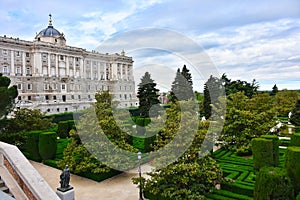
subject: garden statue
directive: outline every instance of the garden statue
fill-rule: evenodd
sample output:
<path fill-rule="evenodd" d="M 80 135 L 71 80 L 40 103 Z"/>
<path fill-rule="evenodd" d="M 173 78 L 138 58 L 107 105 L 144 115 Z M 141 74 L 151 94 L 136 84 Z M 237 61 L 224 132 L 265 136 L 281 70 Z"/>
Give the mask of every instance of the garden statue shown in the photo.
<path fill-rule="evenodd" d="M 63 170 L 60 176 L 60 181 L 61 187 L 62 189 L 66 189 L 70 187 L 69 183 L 70 181 L 70 171 L 68 167 L 68 165 L 66 165 L 66 166 Z"/>

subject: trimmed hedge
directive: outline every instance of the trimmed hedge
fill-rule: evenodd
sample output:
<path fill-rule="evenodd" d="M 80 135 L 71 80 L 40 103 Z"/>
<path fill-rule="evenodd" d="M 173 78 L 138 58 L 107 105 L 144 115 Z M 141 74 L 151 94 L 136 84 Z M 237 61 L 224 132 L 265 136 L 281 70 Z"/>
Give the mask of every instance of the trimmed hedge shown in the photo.
<path fill-rule="evenodd" d="M 99 174 L 95 174 L 89 171 L 77 174 L 77 175 L 85 177 L 93 180 L 99 182 L 112 177 L 122 173 L 122 172 L 115 170 L 111 169 L 111 171 L 104 173 Z"/>
<path fill-rule="evenodd" d="M 290 146 L 296 146 L 300 147 L 300 133 L 294 133 L 291 138 Z"/>
<path fill-rule="evenodd" d="M 279 140 L 278 136 L 274 135 L 261 135 L 260 137 L 265 139 L 269 139 L 272 140 L 273 146 L 273 155 L 274 165 L 275 167 L 278 166 L 279 160 Z"/>
<path fill-rule="evenodd" d="M 72 129 L 76 130 L 76 128 L 74 120 L 68 120 L 66 121 L 60 121 L 58 124 L 58 128 L 57 133 L 60 138 L 65 138 L 69 137 L 69 133 Z"/>
<path fill-rule="evenodd" d="M 296 200 L 300 200 L 300 194 L 299 192 L 296 198 Z"/>
<path fill-rule="evenodd" d="M 32 160 L 35 161 L 40 162 L 42 159 L 39 152 L 39 135 L 43 132 L 41 131 L 32 131 L 27 133 L 27 139 L 25 144 L 24 145 L 24 149 L 25 153 L 24 153 L 27 158 Z"/>
<path fill-rule="evenodd" d="M 294 146 L 292 147 L 288 147 L 286 153 L 285 161 L 285 165 L 287 172 L 288 175 L 291 179 L 294 187 L 295 195 L 299 193 L 300 191 L 300 161 L 300 147 L 296 147 Z"/>
<path fill-rule="evenodd" d="M 273 146 L 273 144 L 272 140 L 261 138 L 253 138 L 251 142 L 252 147 L 253 159 L 254 165 L 254 169 L 258 170 L 263 167 L 266 166 L 274 166 Z"/>
<path fill-rule="evenodd" d="M 46 133 L 41 133 L 39 136 L 39 145 L 38 143 L 39 151 L 40 155 L 43 160 L 53 159 L 55 156 L 57 148 L 57 134 L 54 132 L 44 132 Z"/>
<path fill-rule="evenodd" d="M 254 199 L 257 200 L 265 200 L 269 199 L 276 200 L 290 199 L 294 199 L 294 193 L 292 184 L 290 179 L 287 175 L 287 174 L 286 170 L 281 168 L 275 167 L 264 167 L 262 168 L 261 168 L 259 173 L 256 177 L 256 180 L 254 192 Z"/>

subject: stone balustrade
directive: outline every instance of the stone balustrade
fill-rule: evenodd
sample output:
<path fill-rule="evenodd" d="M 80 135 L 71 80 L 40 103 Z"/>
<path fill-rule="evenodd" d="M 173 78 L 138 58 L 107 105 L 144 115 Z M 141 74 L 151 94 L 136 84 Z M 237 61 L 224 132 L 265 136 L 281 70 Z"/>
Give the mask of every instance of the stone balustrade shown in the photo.
<path fill-rule="evenodd" d="M 60 200 L 60 199 L 47 183 L 35 169 L 26 158 L 20 151 L 16 146 L 1 142 L 0 143 L 0 166 L 6 168 L 12 176 L 16 182 L 23 191 L 29 200 Z"/>

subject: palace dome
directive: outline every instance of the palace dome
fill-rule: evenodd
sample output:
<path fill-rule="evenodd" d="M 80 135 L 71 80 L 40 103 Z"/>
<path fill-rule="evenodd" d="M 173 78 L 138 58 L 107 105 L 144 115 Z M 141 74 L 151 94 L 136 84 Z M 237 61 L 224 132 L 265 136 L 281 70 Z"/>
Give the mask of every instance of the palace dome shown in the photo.
<path fill-rule="evenodd" d="M 61 45 L 65 45 L 66 40 L 63 33 L 61 33 L 56 29 L 53 27 L 52 22 L 52 18 L 51 20 L 52 15 L 50 13 L 49 18 L 50 16 L 49 23 L 48 27 L 42 30 L 37 34 L 36 35 L 35 39 L 38 41 L 41 41 L 56 44 Z"/>

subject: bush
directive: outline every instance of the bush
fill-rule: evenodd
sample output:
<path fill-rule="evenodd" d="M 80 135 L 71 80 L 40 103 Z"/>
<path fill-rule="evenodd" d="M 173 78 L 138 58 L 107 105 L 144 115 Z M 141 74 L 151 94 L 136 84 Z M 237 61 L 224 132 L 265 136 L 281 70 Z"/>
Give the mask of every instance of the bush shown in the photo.
<path fill-rule="evenodd" d="M 266 166 L 274 166 L 273 146 L 273 144 L 272 140 L 270 140 L 262 138 L 256 138 L 252 139 L 252 151 L 253 155 L 254 169 L 258 170 L 263 167 Z"/>
<path fill-rule="evenodd" d="M 300 200 L 300 194 L 299 192 L 296 198 L 296 200 Z"/>
<path fill-rule="evenodd" d="M 296 146 L 300 147 L 300 133 L 294 133 L 291 138 L 290 146 Z"/>
<path fill-rule="evenodd" d="M 39 153 L 39 135 L 43 132 L 41 131 L 30 131 L 32 132 L 28 132 L 27 135 L 26 143 L 24 145 L 24 151 L 28 153 L 27 154 L 25 153 L 26 156 L 30 159 L 35 161 L 40 162 L 42 159 Z"/>
<path fill-rule="evenodd" d="M 296 147 L 292 146 L 294 147 L 288 147 L 286 153 L 285 161 L 285 165 L 287 172 L 288 175 L 291 179 L 294 186 L 295 195 L 296 194 L 300 192 L 300 161 L 300 147 Z"/>
<path fill-rule="evenodd" d="M 279 160 L 279 140 L 278 136 L 274 135 L 261 135 L 261 138 L 268 139 L 272 140 L 273 148 L 273 155 L 274 165 L 275 167 L 278 166 Z"/>
<path fill-rule="evenodd" d="M 290 178 L 287 175 L 287 173 L 285 169 L 274 167 L 262 167 L 258 175 L 256 176 L 256 180 L 254 192 L 254 199 L 257 200 L 266 200 L 268 199 L 277 200 L 294 199 L 294 195 L 293 188 Z"/>
<path fill-rule="evenodd" d="M 22 149 L 25 143 L 26 143 L 26 139 L 27 137 L 25 133 L 23 132 L 20 132 L 16 133 L 0 133 L 0 141 L 17 146 L 18 148 Z"/>
<path fill-rule="evenodd" d="M 69 126 L 68 121 L 60 121 L 58 124 L 58 128 L 57 133 L 60 138 L 67 138 L 69 134 L 68 135 L 69 131 Z"/>
<path fill-rule="evenodd" d="M 39 151 L 40 155 L 43 160 L 53 159 L 55 156 L 57 148 L 57 134 L 54 132 L 44 132 L 46 133 L 41 133 L 39 136 L 39 145 L 38 143 Z"/>

